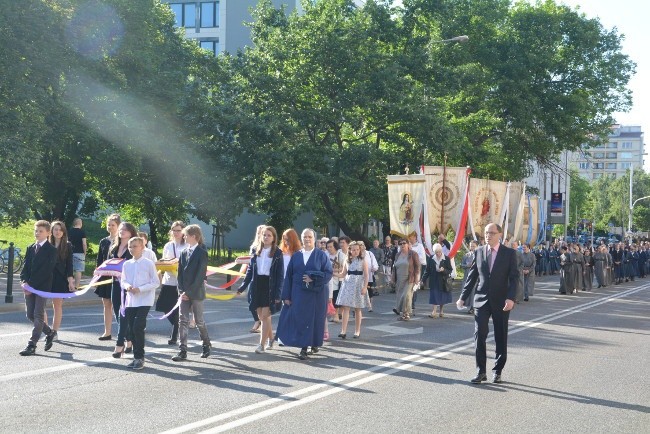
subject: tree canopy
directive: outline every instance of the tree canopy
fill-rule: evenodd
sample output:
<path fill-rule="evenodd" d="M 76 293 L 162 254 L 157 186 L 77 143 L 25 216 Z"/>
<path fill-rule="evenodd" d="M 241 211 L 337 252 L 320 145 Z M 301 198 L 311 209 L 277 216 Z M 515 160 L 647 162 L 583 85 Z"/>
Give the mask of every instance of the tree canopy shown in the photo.
<path fill-rule="evenodd" d="M 360 227 L 371 218 L 387 220 L 385 175 L 399 173 L 408 164 L 413 170 L 421 164 L 471 165 L 476 176 L 518 181 L 528 174 L 531 162 L 549 163 L 562 151 L 606 138 L 613 112 L 626 109 L 631 101 L 626 85 L 635 66 L 621 51 L 621 35 L 576 11 L 549 0 L 532 5 L 501 0 L 404 0 L 402 8 L 392 7 L 389 1 L 369 0 L 359 7 L 351 0 L 304 1 L 303 14 L 275 9 L 270 0 L 262 0 L 253 12 L 252 45 L 236 53 L 212 56 L 183 37 L 168 6 L 155 1 L 105 0 L 28 0 L 4 5 L 0 25 L 0 63 L 4 76 L 0 84 L 0 180 L 3 186 L 0 223 L 16 223 L 33 216 L 70 219 L 80 208 L 88 213 L 115 208 L 163 233 L 167 223 L 189 213 L 227 230 L 244 207 L 269 214 L 277 228 L 288 227 L 300 210 L 313 210 L 320 225 L 333 223 L 350 236 L 361 237 Z M 470 36 L 465 44 L 442 42 L 460 34 Z"/>

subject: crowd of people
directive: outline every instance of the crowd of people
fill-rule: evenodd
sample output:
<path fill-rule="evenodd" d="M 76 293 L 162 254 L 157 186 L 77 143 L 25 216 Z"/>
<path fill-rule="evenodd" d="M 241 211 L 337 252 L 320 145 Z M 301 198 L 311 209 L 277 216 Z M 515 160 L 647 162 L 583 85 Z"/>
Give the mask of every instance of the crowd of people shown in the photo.
<path fill-rule="evenodd" d="M 331 324 L 340 325 L 339 339 L 347 339 L 350 316 L 354 319 L 353 339 L 361 338 L 364 311 L 372 312 L 372 297 L 386 291 L 395 293 L 394 312 L 402 322 L 413 319 L 419 289 L 429 288 L 430 319 L 444 319 L 444 307 L 451 303 L 456 274 L 455 260 L 449 258 L 450 244 L 441 234 L 430 252 L 412 235 L 405 238 L 386 236 L 383 243 L 375 239 L 371 247 L 345 236 L 318 239 L 315 230 L 305 228 L 300 235 L 293 229 L 286 229 L 280 236 L 273 226 L 259 225 L 250 249 L 250 262 L 237 294 L 246 293 L 253 324 L 251 332 L 261 334 L 254 352 L 263 354 L 278 345 L 299 347 L 298 357 L 303 360 L 319 351 L 324 342 L 330 340 Z M 120 358 L 133 351 L 134 358 L 129 367 L 141 370 L 144 366 L 144 345 L 146 322 L 150 309 L 165 313 L 171 327 L 168 343 L 180 349 L 171 359 L 180 363 L 188 358 L 188 329 L 197 328 L 202 342 L 201 357 L 210 357 L 211 344 L 203 313 L 208 256 L 200 227 L 175 220 L 170 226 L 169 241 L 163 246 L 161 262 L 178 265 L 178 271 L 156 271 L 157 255 L 148 246 L 147 236 L 115 213 L 106 219 L 107 237 L 99 241 L 97 267 L 111 260 L 123 261 L 122 274 L 104 278 L 96 283 L 95 292 L 103 303 L 104 329 L 99 341 L 111 341 L 113 318 L 118 324 L 113 357 Z M 560 273 L 560 292 L 566 294 L 592 290 L 594 276 L 599 288 L 645 276 L 650 256 L 648 243 L 596 247 L 557 243 L 535 247 L 506 240 L 502 243 L 515 252 L 518 278 L 513 303 L 528 301 L 534 295 L 535 277 Z M 86 237 L 79 218 L 69 234 L 63 222 L 38 221 L 35 226 L 35 243 L 28 248 L 21 280 L 33 288 L 54 292 L 76 291 L 87 247 Z M 21 355 L 33 355 L 42 332 L 46 335 L 45 350 L 49 350 L 57 338 L 62 316 L 62 298 L 53 298 L 54 316 L 50 327 L 45 310 L 46 298 L 26 291 L 27 318 L 33 323 L 32 335 Z M 461 287 L 466 290 L 463 306 L 475 315 L 473 288 L 468 288 L 467 280 L 476 261 L 476 251 L 486 244 L 471 240 L 459 263 L 464 272 Z M 272 315 L 279 312 L 277 330 L 273 330 Z"/>

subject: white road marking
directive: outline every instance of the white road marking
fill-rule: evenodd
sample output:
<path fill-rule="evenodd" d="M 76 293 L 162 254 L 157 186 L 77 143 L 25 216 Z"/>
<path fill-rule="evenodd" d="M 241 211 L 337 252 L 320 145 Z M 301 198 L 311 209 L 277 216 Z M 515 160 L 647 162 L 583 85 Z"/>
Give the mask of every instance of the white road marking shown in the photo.
<path fill-rule="evenodd" d="M 216 426 L 202 433 L 216 433 L 225 431 L 260 420 L 267 417 L 320 399 L 396 373 L 451 354 L 460 352 L 473 347 L 473 338 L 470 338 L 408 356 L 389 362 L 317 384 L 269 399 L 201 420 L 166 431 L 161 434 L 175 434 L 187 432 L 220 422 L 235 417 L 239 418 L 230 422 Z M 553 313 L 542 316 L 534 320 L 522 322 L 510 329 L 509 336 L 547 323 L 635 293 L 647 289 L 650 284 L 646 284 L 641 287 L 635 288 Z M 296 400 L 299 396 L 314 392 L 321 389 L 327 389 L 318 393 Z M 346 381 L 371 373 L 375 374 L 347 383 Z M 270 406 L 273 407 L 260 412 L 256 410 Z M 245 417 L 238 416 L 255 411 L 255 413 Z M 493 339 L 492 332 L 489 340 Z M 374 373 L 381 370 L 386 371 Z"/>

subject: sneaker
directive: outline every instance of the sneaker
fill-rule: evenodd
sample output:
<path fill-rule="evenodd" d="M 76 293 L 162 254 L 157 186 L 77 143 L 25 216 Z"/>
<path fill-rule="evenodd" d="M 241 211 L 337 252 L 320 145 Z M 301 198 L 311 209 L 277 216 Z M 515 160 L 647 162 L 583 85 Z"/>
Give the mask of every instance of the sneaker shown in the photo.
<path fill-rule="evenodd" d="M 181 361 L 185 361 L 187 358 L 187 354 L 186 350 L 180 350 L 177 355 L 176 355 L 172 357 L 172 361 L 178 362 Z"/>
<path fill-rule="evenodd" d="M 257 346 L 254 353 L 261 354 L 265 352 L 265 348 L 261 344 Z"/>
<path fill-rule="evenodd" d="M 202 346 L 202 351 L 201 358 L 206 358 L 210 356 L 210 351 L 211 345 L 209 344 L 205 344 L 203 345 Z"/>
<path fill-rule="evenodd" d="M 28 356 L 35 355 L 36 346 L 32 345 L 28 345 L 26 348 L 19 353 L 22 356 Z"/>
<path fill-rule="evenodd" d="M 133 366 L 131 366 L 132 369 L 137 370 L 142 370 L 144 367 L 144 360 L 142 359 L 135 359 L 133 363 Z"/>
<path fill-rule="evenodd" d="M 53 342 L 57 335 L 56 331 L 52 331 L 48 336 L 47 334 L 45 343 L 44 347 L 45 352 L 46 351 L 50 350 L 53 345 Z"/>
<path fill-rule="evenodd" d="M 135 364 L 136 360 L 135 358 L 132 362 L 127 365 L 127 368 L 133 368 Z"/>

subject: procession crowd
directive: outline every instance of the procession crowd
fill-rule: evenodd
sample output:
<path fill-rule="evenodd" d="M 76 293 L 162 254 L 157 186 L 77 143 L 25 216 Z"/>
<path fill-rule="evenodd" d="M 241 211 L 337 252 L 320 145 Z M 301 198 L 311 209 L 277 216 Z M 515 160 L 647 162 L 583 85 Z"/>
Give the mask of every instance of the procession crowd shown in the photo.
<path fill-rule="evenodd" d="M 364 309 L 372 313 L 372 298 L 382 292 L 396 293 L 394 312 L 402 322 L 413 318 L 420 288 L 429 288 L 430 319 L 444 318 L 444 307 L 451 303 L 457 275 L 454 260 L 448 257 L 451 245 L 441 234 L 429 253 L 413 234 L 405 238 L 386 236 L 383 243 L 376 239 L 368 248 L 363 241 L 353 241 L 347 236 L 317 239 L 315 230 L 305 228 L 300 235 L 292 228 L 279 235 L 274 227 L 259 225 L 250 248 L 250 263 L 236 295 L 246 293 L 253 324 L 251 332 L 261 335 L 255 353 L 264 353 L 279 345 L 297 347 L 302 360 L 319 351 L 324 342 L 330 340 L 330 324 L 340 325 L 339 339 L 347 339 L 350 316 L 354 318 L 353 339 L 361 338 Z M 167 344 L 180 348 L 171 360 L 181 362 L 188 358 L 188 329 L 197 328 L 202 342 L 201 358 L 208 358 L 212 346 L 203 315 L 208 257 L 200 227 L 175 220 L 170 226 L 169 241 L 164 245 L 161 261 L 178 266 L 178 271 L 157 271 L 157 254 L 147 247 L 147 236 L 114 213 L 105 220 L 108 236 L 100 241 L 97 262 L 98 269 L 111 262 L 120 263 L 121 271 L 95 282 L 94 291 L 103 303 L 104 331 L 97 339 L 111 342 L 113 318 L 119 326 L 112 357 L 119 358 L 133 351 L 134 357 L 129 368 L 143 369 L 146 320 L 151 308 L 163 313 L 172 326 Z M 54 294 L 75 291 L 78 287 L 87 246 L 81 220 L 77 219 L 69 234 L 63 222 L 38 221 L 35 225 L 36 242 L 28 247 L 21 281 L 28 286 L 25 292 L 27 317 L 33 324 L 32 336 L 21 355 L 33 355 L 41 335 L 45 334 L 45 351 L 50 350 L 57 339 L 62 317 L 62 299 Z M 647 275 L 649 243 L 595 247 L 556 243 L 547 248 L 544 244 L 531 250 L 530 245 L 506 240 L 502 243 L 516 252 L 519 279 L 514 302 L 528 301 L 534 293 L 535 277 L 560 273 L 560 293 L 573 294 L 581 290 L 591 291 L 594 276 L 599 288 Z M 464 287 L 479 244 L 472 240 L 460 261 Z M 50 327 L 45 309 L 47 298 L 53 298 L 54 316 Z M 465 298 L 469 313 L 474 314 L 473 294 Z M 53 296 L 43 296 L 30 292 L 29 288 L 50 292 Z M 272 315 L 279 312 L 277 328 L 273 330 Z"/>

